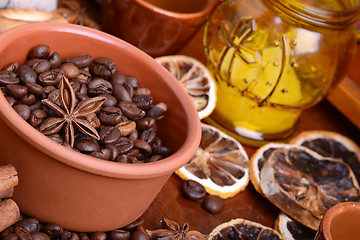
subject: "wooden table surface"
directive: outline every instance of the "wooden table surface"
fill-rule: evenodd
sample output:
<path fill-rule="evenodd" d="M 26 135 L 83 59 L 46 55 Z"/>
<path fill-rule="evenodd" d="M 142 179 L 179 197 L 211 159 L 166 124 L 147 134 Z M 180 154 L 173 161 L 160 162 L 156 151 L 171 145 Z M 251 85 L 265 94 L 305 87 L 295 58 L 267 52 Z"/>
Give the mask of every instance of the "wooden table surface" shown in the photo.
<path fill-rule="evenodd" d="M 250 183 L 245 190 L 234 197 L 230 199 L 225 200 L 225 208 L 220 214 L 212 215 L 201 208 L 200 202 L 193 202 L 182 197 L 180 189 L 182 184 L 182 180 L 174 174 L 173 174 L 165 185 L 160 193 L 142 217 L 144 221 L 144 227 L 148 229 L 156 229 L 161 227 L 160 222 L 163 216 L 175 221 L 180 224 L 189 223 L 191 229 L 194 229 L 206 234 L 210 233 L 213 228 L 226 221 L 236 218 L 242 218 L 255 221 L 269 227 L 274 227 L 274 223 L 278 213 L 277 208 L 255 191 L 253 187 Z M 311 130 L 328 130 L 338 132 L 352 139 L 360 145 L 360 130 L 340 112 L 328 101 L 325 99 L 313 108 L 304 111 L 301 117 L 298 131 Z M 203 28 L 201 28 L 191 41 L 178 53 L 194 57 L 204 62 L 205 58 L 202 46 L 202 34 Z M 94 1 L 78 0 L 86 9 L 90 16 L 99 21 L 101 21 L 99 8 L 95 6 Z M 360 51 L 359 51 L 349 71 L 349 76 L 353 79 L 360 80 Z M 257 148 L 244 145 L 244 146 L 250 157 Z"/>

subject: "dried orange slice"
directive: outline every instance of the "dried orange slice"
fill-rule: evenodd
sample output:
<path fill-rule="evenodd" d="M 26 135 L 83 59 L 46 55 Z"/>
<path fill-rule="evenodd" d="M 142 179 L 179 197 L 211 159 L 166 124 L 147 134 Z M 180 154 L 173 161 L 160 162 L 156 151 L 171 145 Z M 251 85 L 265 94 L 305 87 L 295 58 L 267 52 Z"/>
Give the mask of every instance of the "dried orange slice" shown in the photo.
<path fill-rule="evenodd" d="M 210 115 L 214 109 L 216 104 L 216 88 L 215 81 L 207 67 L 197 60 L 191 57 L 183 55 L 171 55 L 169 56 L 164 56 L 156 58 L 155 60 L 166 68 L 182 85 L 187 91 L 189 95 L 192 99 L 198 111 L 199 118 L 202 119 Z"/>
<path fill-rule="evenodd" d="M 358 183 L 352 170 L 346 163 L 339 159 L 324 157 L 313 151 L 305 147 L 291 144 L 288 148 L 279 148 L 273 151 L 265 161 L 260 171 L 260 187 L 264 196 L 282 211 L 297 221 L 312 229 L 317 229 L 321 219 L 326 211 L 335 204 L 348 201 L 360 201 L 360 192 Z"/>
<path fill-rule="evenodd" d="M 200 145 L 190 162 L 176 171 L 175 173 L 184 180 L 193 180 L 203 185 L 208 193 L 213 195 L 217 195 L 225 199 L 232 197 L 241 191 L 245 189 L 249 182 L 248 157 L 246 152 L 240 143 L 220 130 L 212 126 L 206 124 L 202 124 L 202 136 Z"/>
<path fill-rule="evenodd" d="M 210 234 L 208 240 L 212 240 L 239 239 L 239 240 L 244 239 L 267 239 L 278 240 L 282 239 L 281 235 L 275 230 L 271 228 L 262 225 L 262 224 L 247 220 L 239 218 L 238 219 L 234 219 L 228 222 L 223 223 L 214 228 Z"/>
<path fill-rule="evenodd" d="M 313 240 L 315 236 L 316 233 L 317 232 L 305 226 L 294 220 L 282 212 L 280 212 L 277 219 L 276 218 L 275 226 L 275 230 L 277 230 L 282 236 L 284 240 Z"/>
<path fill-rule="evenodd" d="M 339 133 L 328 131 L 322 131 L 314 130 L 312 131 L 305 131 L 301 133 L 291 140 L 291 143 L 304 146 L 311 149 L 316 152 L 323 156 L 329 157 L 340 158 L 349 165 L 352 169 L 356 177 L 358 182 L 360 182 L 360 149 L 358 145 L 353 141 L 347 137 Z"/>

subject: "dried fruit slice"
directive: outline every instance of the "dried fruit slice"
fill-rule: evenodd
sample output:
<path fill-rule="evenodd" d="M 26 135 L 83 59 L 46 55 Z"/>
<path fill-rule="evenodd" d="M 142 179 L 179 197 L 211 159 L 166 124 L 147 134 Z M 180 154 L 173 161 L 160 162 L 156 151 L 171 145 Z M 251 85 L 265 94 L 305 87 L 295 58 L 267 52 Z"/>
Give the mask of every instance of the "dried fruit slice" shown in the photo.
<path fill-rule="evenodd" d="M 206 124 L 202 124 L 202 138 L 199 147 L 189 163 L 177 170 L 176 174 L 180 176 L 183 180 L 193 180 L 203 185 L 208 193 L 213 195 L 217 195 L 225 199 L 233 196 L 245 189 L 249 181 L 248 158 L 247 154 L 241 144 L 233 138 L 214 127 Z"/>
<path fill-rule="evenodd" d="M 360 182 L 360 149 L 357 144 L 347 137 L 341 134 L 335 132 L 327 131 L 317 131 L 305 131 L 301 133 L 291 140 L 291 143 L 304 146 L 311 149 L 316 152 L 323 156 L 329 157 L 340 158 L 349 165 L 352 169 L 356 177 L 358 182 Z"/>
<path fill-rule="evenodd" d="M 237 239 L 242 240 L 253 239 L 266 240 L 264 239 L 278 240 L 282 239 L 281 235 L 275 230 L 271 228 L 267 227 L 255 222 L 239 218 L 238 219 L 234 219 L 228 222 L 223 223 L 219 225 L 215 228 L 212 231 L 209 235 L 209 240 L 218 240 Z"/>
<path fill-rule="evenodd" d="M 288 215 L 304 225 L 312 229 L 317 229 L 321 219 L 326 211 L 335 204 L 348 201 L 360 201 L 360 193 L 358 183 L 350 167 L 341 160 L 333 158 L 324 157 L 309 149 L 298 145 L 292 145 L 292 148 L 281 148 L 274 150 L 264 163 L 260 172 L 260 186 L 263 193 L 271 202 Z"/>
<path fill-rule="evenodd" d="M 215 81 L 207 67 L 197 60 L 191 57 L 182 55 L 173 55 L 169 56 L 165 56 L 156 58 L 155 60 L 166 68 L 183 86 L 185 88 L 192 99 L 198 111 L 199 118 L 202 119 L 210 115 L 214 109 L 216 104 L 216 88 Z"/>
<path fill-rule="evenodd" d="M 277 219 L 276 218 L 275 226 L 275 230 L 277 230 L 282 236 L 284 240 L 313 240 L 315 236 L 316 233 L 317 232 L 305 226 L 294 220 L 282 212 L 280 212 Z"/>

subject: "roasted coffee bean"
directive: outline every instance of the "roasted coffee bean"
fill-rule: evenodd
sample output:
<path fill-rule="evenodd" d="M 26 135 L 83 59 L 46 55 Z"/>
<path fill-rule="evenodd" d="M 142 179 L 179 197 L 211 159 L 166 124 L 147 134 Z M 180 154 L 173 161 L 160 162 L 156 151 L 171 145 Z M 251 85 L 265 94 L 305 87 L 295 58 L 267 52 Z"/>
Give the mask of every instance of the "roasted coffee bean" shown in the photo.
<path fill-rule="evenodd" d="M 62 236 L 64 230 L 60 225 L 53 223 L 48 223 L 44 225 L 42 229 L 42 232 L 46 233 L 51 239 L 55 239 Z"/>
<path fill-rule="evenodd" d="M 134 147 L 134 143 L 129 139 L 124 137 L 121 137 L 116 145 L 118 148 L 119 154 L 124 154 L 128 152 Z"/>
<path fill-rule="evenodd" d="M 38 77 L 38 79 L 41 84 L 46 86 L 51 85 L 56 85 L 60 82 L 62 77 L 64 76 L 64 73 L 65 72 L 54 69 L 52 70 L 41 73 Z"/>
<path fill-rule="evenodd" d="M 57 52 L 53 52 L 48 58 L 48 60 L 50 64 L 51 69 L 57 68 L 61 65 L 62 61 L 61 55 Z"/>
<path fill-rule="evenodd" d="M 60 66 L 60 69 L 63 71 L 66 78 L 71 79 L 77 78 L 80 74 L 80 70 L 77 66 L 72 63 L 65 63 Z"/>
<path fill-rule="evenodd" d="M 29 122 L 35 128 L 39 126 L 47 116 L 46 112 L 44 110 L 40 109 L 38 109 L 31 111 Z"/>
<path fill-rule="evenodd" d="M 126 76 L 126 82 L 130 84 L 133 88 L 133 89 L 137 89 L 138 87 L 138 82 L 136 78 L 132 76 Z"/>
<path fill-rule="evenodd" d="M 21 82 L 25 84 L 29 82 L 32 83 L 36 83 L 37 77 L 37 75 L 35 71 L 30 67 L 26 65 L 21 65 L 18 70 L 18 76 L 21 81 Z"/>
<path fill-rule="evenodd" d="M 152 129 L 147 129 L 143 131 L 142 131 L 139 136 L 139 139 L 143 140 L 151 144 L 153 144 L 154 141 L 156 137 L 156 132 Z"/>
<path fill-rule="evenodd" d="M 59 98 L 59 89 L 56 89 L 54 90 L 48 94 L 47 98 L 53 102 L 60 106 L 61 104 Z M 68 95 L 68 94 L 64 96 L 64 98 L 69 96 Z"/>
<path fill-rule="evenodd" d="M 49 138 L 54 141 L 62 145 L 64 143 L 63 138 L 59 135 L 61 134 L 51 134 L 53 135 L 48 135 L 48 139 Z"/>
<path fill-rule="evenodd" d="M 37 58 L 47 58 L 49 56 L 50 52 L 50 50 L 48 46 L 46 45 L 38 45 L 30 50 L 28 54 L 28 59 Z"/>
<path fill-rule="evenodd" d="M 23 228 L 22 228 L 18 226 L 14 226 L 14 230 L 15 234 L 19 237 L 19 240 L 32 240 L 31 235 L 30 233 Z"/>
<path fill-rule="evenodd" d="M 94 156 L 93 157 L 105 160 L 109 160 L 110 158 L 110 154 L 111 154 L 109 149 L 100 149 L 102 150 L 92 152 L 91 151 L 90 156 Z"/>
<path fill-rule="evenodd" d="M 221 212 L 224 209 L 225 203 L 224 199 L 216 195 L 209 195 L 205 197 L 202 203 L 202 207 L 208 212 L 212 214 L 217 214 Z"/>
<path fill-rule="evenodd" d="M 159 155 L 152 155 L 151 157 L 144 160 L 144 162 L 155 162 L 160 160 L 163 158 Z"/>
<path fill-rule="evenodd" d="M 44 90 L 44 88 L 40 85 L 36 83 L 29 82 L 24 85 L 28 88 L 28 93 L 33 94 L 37 96 L 43 95 L 42 94 Z"/>
<path fill-rule="evenodd" d="M 100 57 L 102 58 L 95 59 L 95 60 L 90 66 L 90 72 L 98 76 L 106 78 L 110 78 L 112 75 L 116 70 L 116 66 L 115 62 L 111 59 L 106 57 Z"/>
<path fill-rule="evenodd" d="M 93 240 L 105 240 L 107 237 L 105 233 L 103 232 L 98 232 L 100 231 L 91 233 L 90 238 L 88 239 Z"/>
<path fill-rule="evenodd" d="M 80 73 L 77 78 L 74 78 L 81 84 L 87 84 L 91 81 L 92 77 L 89 71 L 82 69 L 80 69 Z"/>
<path fill-rule="evenodd" d="M 20 85 L 7 85 L 6 88 L 6 94 L 15 98 L 16 99 L 20 99 L 25 96 L 28 92 L 28 88 L 24 86 Z"/>
<path fill-rule="evenodd" d="M 151 154 L 152 150 L 151 145 L 145 141 L 143 140 L 135 140 L 134 143 L 134 147 L 138 149 L 142 152 L 147 154 Z"/>
<path fill-rule="evenodd" d="M 95 113 L 91 113 L 91 114 L 86 115 L 86 117 L 85 117 L 88 122 L 95 128 L 99 128 L 101 124 L 101 123 L 99 119 Z"/>
<path fill-rule="evenodd" d="M 127 155 L 133 156 L 137 158 L 140 153 L 140 150 L 135 148 L 133 148 L 129 150 L 126 154 Z"/>
<path fill-rule="evenodd" d="M 13 97 L 9 96 L 7 96 L 5 97 L 7 101 L 10 105 L 11 106 L 13 106 L 16 102 L 16 101 Z"/>
<path fill-rule="evenodd" d="M 103 103 L 102 107 L 110 107 L 108 106 L 115 107 L 117 105 L 117 101 L 115 97 L 113 95 L 106 93 L 102 94 L 99 95 L 99 96 L 107 98 L 105 99 L 107 100 Z"/>
<path fill-rule="evenodd" d="M 76 96 L 79 100 L 84 101 L 88 99 L 87 92 L 87 88 L 86 84 L 81 84 L 79 91 L 76 94 Z"/>
<path fill-rule="evenodd" d="M 124 230 L 132 232 L 136 230 L 136 228 L 144 224 L 144 222 L 143 217 L 142 219 L 141 217 L 137 219 L 131 223 L 123 227 L 122 229 L 124 229 Z"/>
<path fill-rule="evenodd" d="M 19 240 L 19 238 L 17 234 L 13 233 L 8 233 L 10 234 L 4 235 L 5 236 L 1 237 L 1 240 Z"/>
<path fill-rule="evenodd" d="M 119 140 L 120 136 L 120 132 L 116 127 L 110 126 L 106 126 L 102 128 L 101 128 L 99 133 L 100 137 L 100 139 L 103 143 L 107 145 L 108 144 L 113 144 L 117 142 Z"/>
<path fill-rule="evenodd" d="M 111 77 L 110 81 L 114 87 L 116 84 L 120 84 L 121 85 L 126 82 L 126 80 L 125 76 L 122 72 L 118 71 L 116 71 Z"/>
<path fill-rule="evenodd" d="M 89 236 L 88 238 L 87 234 L 83 233 L 79 233 L 78 235 L 80 240 L 89 240 Z"/>
<path fill-rule="evenodd" d="M 88 85 L 88 95 L 93 96 L 95 96 L 106 93 L 110 94 L 113 92 L 113 88 L 112 84 L 108 81 L 102 78 L 94 78 Z"/>
<path fill-rule="evenodd" d="M 132 99 L 134 95 L 134 89 L 129 83 L 125 82 L 122 86 L 126 89 L 129 94 L 130 98 Z"/>
<path fill-rule="evenodd" d="M 137 138 L 138 140 L 138 132 L 139 131 L 135 130 L 131 132 L 127 137 L 132 141 L 136 140 Z"/>
<path fill-rule="evenodd" d="M 136 124 L 135 122 L 130 120 L 125 120 L 127 121 L 123 121 L 117 124 L 116 126 L 119 130 L 120 131 L 120 135 L 123 137 L 128 135 L 136 130 Z"/>
<path fill-rule="evenodd" d="M 119 156 L 119 152 L 117 147 L 113 145 L 106 145 L 106 150 L 107 148 L 110 152 L 110 158 L 108 158 L 112 161 L 115 161 L 118 156 Z"/>
<path fill-rule="evenodd" d="M 132 233 L 130 239 L 131 240 L 150 240 L 150 239 L 146 232 L 142 226 L 140 226 L 133 232 Z"/>
<path fill-rule="evenodd" d="M 78 56 L 67 58 L 62 61 L 65 63 L 71 63 L 75 65 L 79 68 L 82 68 L 89 67 L 92 61 L 92 56 L 90 55 L 81 55 L 79 56 Z"/>
<path fill-rule="evenodd" d="M 25 95 L 25 96 L 21 98 L 21 102 L 27 105 L 32 105 L 35 101 L 36 99 L 34 95 L 32 94 L 29 94 Z"/>
<path fill-rule="evenodd" d="M 45 72 L 50 70 L 50 62 L 48 60 L 44 59 L 32 59 L 35 60 L 30 67 L 38 74 Z"/>
<path fill-rule="evenodd" d="M 126 88 L 123 85 L 117 84 L 113 86 L 113 96 L 119 101 L 126 101 L 131 102 L 132 100 L 132 99 L 129 93 Z"/>
<path fill-rule="evenodd" d="M 163 118 L 167 110 L 167 105 L 164 103 L 158 103 L 150 108 L 146 113 L 147 118 L 148 117 L 151 117 L 157 120 Z"/>
<path fill-rule="evenodd" d="M 120 229 L 118 229 L 116 230 L 111 231 L 106 235 L 108 236 L 108 240 L 129 240 L 131 233 L 128 231 Z"/>
<path fill-rule="evenodd" d="M 119 156 L 115 161 L 115 162 L 124 163 L 135 163 L 139 162 L 136 158 L 136 157 L 130 155 L 126 155 L 122 154 L 123 155 L 119 155 Z"/>
<path fill-rule="evenodd" d="M 185 198 L 190 199 L 188 200 L 196 201 L 204 198 L 206 194 L 206 191 L 204 187 L 199 183 L 195 181 L 191 180 L 188 180 L 184 182 L 182 186 L 182 192 Z"/>
<path fill-rule="evenodd" d="M 73 90 L 75 93 L 76 94 L 78 93 L 81 87 L 81 84 L 76 80 L 71 80 L 70 83 L 73 89 Z"/>
<path fill-rule="evenodd" d="M 146 88 L 138 88 L 134 90 L 134 96 L 138 96 L 142 95 L 149 96 L 151 95 L 151 93 L 150 89 Z"/>
<path fill-rule="evenodd" d="M 74 148 L 80 151 L 81 152 L 86 153 L 90 153 L 95 151 L 99 151 L 100 149 L 100 148 L 99 144 L 98 144 L 92 140 L 86 139 L 81 139 L 83 140 L 79 140 L 74 143 Z"/>
<path fill-rule="evenodd" d="M 144 118 L 137 120 L 136 121 L 136 128 L 138 131 L 142 131 L 154 127 L 156 122 L 154 118 L 144 117 Z"/>
<path fill-rule="evenodd" d="M 30 116 L 31 111 L 29 106 L 24 104 L 18 104 L 14 106 L 13 105 L 13 109 L 25 120 L 28 120 Z"/>
<path fill-rule="evenodd" d="M 25 218 L 15 223 L 14 226 L 18 226 L 24 229 L 28 232 L 32 233 L 40 231 L 41 225 L 39 221 L 35 218 Z"/>
<path fill-rule="evenodd" d="M 48 95 L 55 90 L 57 89 L 53 86 L 45 86 L 43 89 L 43 94 L 42 92 L 41 98 L 44 99 L 48 98 Z"/>
<path fill-rule="evenodd" d="M 133 97 L 132 100 L 136 105 L 138 107 L 143 110 L 147 110 L 148 109 L 152 106 L 153 102 L 153 98 L 151 96 L 145 95 L 137 95 Z"/>
<path fill-rule="evenodd" d="M 31 233 L 32 240 L 50 240 L 50 237 L 46 234 L 42 232 L 33 232 L 35 233 Z"/>
<path fill-rule="evenodd" d="M 152 146 L 152 148 L 153 154 L 160 155 L 164 158 L 168 157 L 169 155 L 170 157 L 171 152 L 169 148 L 164 146 L 158 146 L 156 147 Z"/>
<path fill-rule="evenodd" d="M 60 240 L 79 240 L 79 236 L 75 233 L 71 232 L 67 230 L 65 230 Z"/>
<path fill-rule="evenodd" d="M 136 106 L 136 104 L 131 102 L 125 101 L 121 101 L 118 105 L 120 109 L 121 109 L 124 115 L 128 118 L 133 120 L 137 120 L 142 118 L 144 117 L 146 113 L 142 110 Z"/>
<path fill-rule="evenodd" d="M 13 62 L 8 64 L 6 64 L 3 68 L 2 66 L 1 71 L 16 72 L 19 67 L 19 64 L 17 62 Z"/>
<path fill-rule="evenodd" d="M 39 109 L 43 108 L 42 107 L 42 103 L 38 100 L 36 100 L 35 103 L 34 102 L 31 106 L 30 104 L 30 110 L 33 111 Z"/>
<path fill-rule="evenodd" d="M 122 113 L 120 109 L 121 108 L 113 107 L 106 107 L 102 108 L 99 114 L 99 118 L 102 124 L 107 125 L 114 125 L 112 126 L 119 124 L 122 120 Z"/>
<path fill-rule="evenodd" d="M 19 84 L 20 82 L 20 80 L 15 73 L 7 71 L 0 71 L 0 86 L 6 86 L 10 84 Z"/>

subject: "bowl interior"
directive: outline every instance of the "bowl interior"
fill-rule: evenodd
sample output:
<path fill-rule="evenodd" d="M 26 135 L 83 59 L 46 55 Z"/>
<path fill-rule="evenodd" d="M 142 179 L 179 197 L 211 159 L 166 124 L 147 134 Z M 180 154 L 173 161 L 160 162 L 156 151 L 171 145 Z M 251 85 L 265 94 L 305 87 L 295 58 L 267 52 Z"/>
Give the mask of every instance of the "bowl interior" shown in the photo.
<path fill-rule="evenodd" d="M 100 160 L 70 151 L 52 141 L 34 129 L 23 120 L 12 110 L 7 111 L 10 106 L 3 107 L 6 101 L 4 97 L 0 97 L 1 110 L 7 121 L 19 126 L 13 126 L 16 132 L 21 126 L 21 132 L 26 135 L 35 134 L 35 138 L 45 142 L 54 154 L 71 158 L 73 154 L 77 154 L 78 161 L 85 160 L 90 168 L 99 168 L 100 162 L 104 167 L 103 172 L 111 171 L 113 176 L 120 172 L 130 174 L 135 169 L 149 171 L 152 165 L 163 165 L 171 171 L 176 169 L 188 161 L 197 147 L 200 137 L 200 121 L 190 99 L 185 91 L 167 71 L 149 56 L 127 43 L 115 37 L 99 31 L 71 24 L 53 23 L 34 23 L 18 27 L 0 35 L 0 68 L 11 62 L 25 63 L 27 54 L 35 45 L 45 44 L 50 47 L 51 52 L 56 51 L 64 58 L 80 55 L 89 54 L 95 59 L 99 57 L 108 57 L 114 60 L 119 71 L 137 78 L 140 86 L 150 88 L 155 103 L 163 102 L 167 104 L 168 108 L 166 116 L 158 122 L 158 134 L 165 145 L 171 148 L 173 155 L 164 160 L 149 164 L 135 164 L 138 166 L 125 166 L 121 164 Z M 164 170 L 155 171 L 155 175 Z M 71 162 L 76 165 L 80 163 Z M 38 144 L 39 141 L 31 144 Z M 19 123 L 14 123 L 15 119 Z"/>

